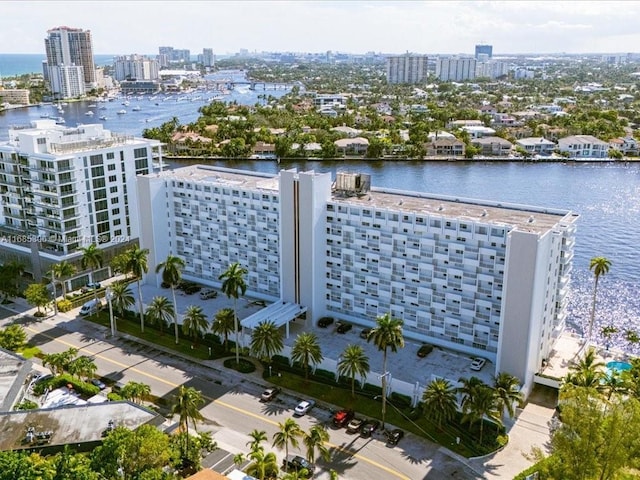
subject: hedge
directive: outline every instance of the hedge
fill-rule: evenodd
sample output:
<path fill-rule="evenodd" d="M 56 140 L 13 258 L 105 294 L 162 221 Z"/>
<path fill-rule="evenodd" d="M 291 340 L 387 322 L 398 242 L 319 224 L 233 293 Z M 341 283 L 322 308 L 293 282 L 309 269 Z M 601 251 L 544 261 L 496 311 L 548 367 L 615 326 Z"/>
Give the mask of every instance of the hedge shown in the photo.
<path fill-rule="evenodd" d="M 84 398 L 88 398 L 98 394 L 100 390 L 98 387 L 74 377 L 67 373 L 66 373 L 44 381 L 39 383 L 34 386 L 34 393 L 37 395 L 42 395 L 47 387 L 50 387 L 52 390 L 71 384 L 74 390 Z"/>

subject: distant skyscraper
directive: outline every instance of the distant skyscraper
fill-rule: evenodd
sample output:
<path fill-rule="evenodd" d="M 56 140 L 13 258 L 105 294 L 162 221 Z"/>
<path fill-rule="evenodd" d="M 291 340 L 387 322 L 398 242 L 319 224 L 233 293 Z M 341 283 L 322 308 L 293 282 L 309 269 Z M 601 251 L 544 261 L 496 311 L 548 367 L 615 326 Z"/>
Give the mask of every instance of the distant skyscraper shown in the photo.
<path fill-rule="evenodd" d="M 45 39 L 45 45 L 48 67 L 71 66 L 79 66 L 83 68 L 84 83 L 90 88 L 96 85 L 95 65 L 92 44 L 91 31 L 63 26 L 49 30 Z"/>
<path fill-rule="evenodd" d="M 154 59 L 150 59 L 145 56 L 135 54 L 133 55 L 116 57 L 114 63 L 115 79 L 119 81 L 128 80 L 157 80 L 159 77 L 159 69 L 158 62 Z"/>
<path fill-rule="evenodd" d="M 492 45 L 481 44 L 475 46 L 475 58 L 478 59 L 479 55 L 481 54 L 485 54 L 488 56 L 488 60 L 492 58 Z"/>
<path fill-rule="evenodd" d="M 476 75 L 476 60 L 473 58 L 443 57 L 438 59 L 436 66 L 436 76 L 442 81 L 453 81 L 460 82 L 474 79 Z"/>
<path fill-rule="evenodd" d="M 386 57 L 386 68 L 387 82 L 390 84 L 413 84 L 421 82 L 427 78 L 427 61 L 428 57 L 425 55 L 412 55 L 408 53 L 404 55 Z"/>
<path fill-rule="evenodd" d="M 213 49 L 209 48 L 203 48 L 202 59 L 202 63 L 204 67 L 214 67 L 215 65 L 215 55 L 214 57 Z"/>

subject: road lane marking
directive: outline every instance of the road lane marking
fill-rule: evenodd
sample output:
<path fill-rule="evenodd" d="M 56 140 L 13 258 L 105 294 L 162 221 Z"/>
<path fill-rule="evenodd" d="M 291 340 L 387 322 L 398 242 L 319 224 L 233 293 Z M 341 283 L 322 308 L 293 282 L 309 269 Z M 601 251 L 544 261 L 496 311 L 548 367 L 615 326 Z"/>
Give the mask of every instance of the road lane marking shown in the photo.
<path fill-rule="evenodd" d="M 180 385 L 136 368 L 117 361 L 98 353 L 91 352 L 88 347 L 79 347 L 71 343 L 41 332 L 30 327 L 24 329 L 45 337 L 69 347 L 77 348 L 93 357 L 101 359 L 123 368 L 126 370 L 135 372 L 154 380 L 158 381 L 174 388 L 178 388 Z M 327 445 L 333 448 L 337 451 L 343 452 L 366 462 L 403 480 L 410 480 L 410 478 L 398 472 L 356 452 L 344 448 L 330 442 L 326 442 Z M 262 416 L 227 403 L 219 399 L 215 399 L 203 394 L 203 398 L 210 401 L 210 402 L 252 417 L 277 427 L 280 423 Z M 72 334 L 78 332 L 68 332 Z"/>

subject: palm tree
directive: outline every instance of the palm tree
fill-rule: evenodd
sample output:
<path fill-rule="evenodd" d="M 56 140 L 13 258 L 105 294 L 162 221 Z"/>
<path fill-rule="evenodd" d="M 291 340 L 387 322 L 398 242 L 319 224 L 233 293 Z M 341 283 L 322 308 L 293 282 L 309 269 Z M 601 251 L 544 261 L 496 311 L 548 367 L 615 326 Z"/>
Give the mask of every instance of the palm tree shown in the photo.
<path fill-rule="evenodd" d="M 305 370 L 305 380 L 308 380 L 308 372 L 310 363 L 314 365 L 314 366 L 322 362 L 323 358 L 317 335 L 311 332 L 305 332 L 297 336 L 291 351 L 291 357 L 294 362 L 298 362 L 302 364 Z"/>
<path fill-rule="evenodd" d="M 403 324 L 402 320 L 391 317 L 390 313 L 381 316 L 376 319 L 377 325 L 371 331 L 367 338 L 367 342 L 372 341 L 379 351 L 383 352 L 382 392 L 382 427 L 384 430 L 386 411 L 387 383 L 387 353 L 388 349 L 395 353 L 397 349 L 404 347 L 404 340 L 402 334 L 402 328 Z"/>
<path fill-rule="evenodd" d="M 85 379 L 89 379 L 93 377 L 97 370 L 97 366 L 93 358 L 86 356 L 81 356 L 68 363 L 67 369 L 72 376 L 76 376 L 80 378 L 84 377 Z"/>
<path fill-rule="evenodd" d="M 53 278 L 53 280 L 57 279 L 60 283 L 62 287 L 62 298 L 65 299 L 66 297 L 66 284 L 64 280 L 74 274 L 76 270 L 74 265 L 70 263 L 65 260 L 59 263 L 52 265 L 51 269 Z M 54 286 L 54 297 L 56 297 L 55 288 L 55 283 Z"/>
<path fill-rule="evenodd" d="M 337 367 L 338 376 L 346 375 L 351 379 L 352 398 L 355 398 L 355 379 L 356 375 L 360 376 L 364 381 L 370 370 L 369 359 L 361 345 L 348 345 L 341 355 Z"/>
<path fill-rule="evenodd" d="M 499 428 L 502 424 L 500 418 L 501 413 L 497 405 L 495 393 L 492 388 L 485 384 L 476 388 L 472 399 L 467 404 L 465 414 L 463 415 L 462 422 L 469 422 L 471 427 L 476 421 L 480 421 L 480 430 L 479 443 L 482 444 L 484 419 L 485 416 L 496 422 Z"/>
<path fill-rule="evenodd" d="M 465 378 L 459 378 L 458 382 L 463 385 L 459 387 L 458 386 L 457 391 L 462 394 L 461 407 L 463 412 L 467 411 L 469 406 L 474 400 L 476 392 L 481 388 L 487 386 L 482 380 L 477 377 L 473 376 L 467 379 Z"/>
<path fill-rule="evenodd" d="M 613 394 L 627 394 L 629 391 L 629 385 L 622 374 L 618 370 L 614 369 L 603 377 L 601 384 L 601 389 L 607 391 L 607 400 L 610 400 Z"/>
<path fill-rule="evenodd" d="M 127 400 L 131 400 L 135 403 L 139 404 L 147 398 L 148 398 L 151 393 L 151 389 L 150 386 L 144 383 L 132 381 L 129 381 L 121 390 L 121 396 Z"/>
<path fill-rule="evenodd" d="M 254 451 L 262 448 L 261 443 L 267 441 L 268 437 L 266 431 L 254 429 L 249 435 L 252 440 L 245 445 L 249 446 L 251 451 Z"/>
<path fill-rule="evenodd" d="M 442 428 L 442 421 L 449 421 L 454 417 L 457 410 L 457 404 L 456 389 L 452 386 L 450 382 L 442 378 L 437 378 L 431 382 L 425 390 L 422 397 L 424 411 L 427 415 L 436 419 L 438 423 L 438 428 Z"/>
<path fill-rule="evenodd" d="M 110 287 L 112 296 L 111 299 L 112 305 L 113 307 L 119 315 L 123 315 L 125 310 L 130 306 L 135 303 L 134 297 L 128 287 L 129 287 L 127 283 L 123 281 L 117 281 L 112 283 Z"/>
<path fill-rule="evenodd" d="M 590 260 L 589 269 L 593 271 L 595 280 L 590 320 L 587 339 L 588 344 L 591 340 L 592 330 L 595 318 L 596 304 L 598 282 L 600 277 L 608 273 L 611 265 L 611 261 L 604 257 L 595 257 Z"/>
<path fill-rule="evenodd" d="M 271 357 L 279 352 L 283 349 L 284 345 L 282 332 L 280 330 L 273 321 L 269 320 L 260 322 L 253 330 L 250 348 L 253 355 L 260 359 L 265 359 L 269 364 L 271 361 Z"/>
<path fill-rule="evenodd" d="M 316 454 L 316 450 L 325 461 L 329 461 L 330 457 L 330 452 L 325 443 L 329 441 L 330 436 L 325 426 L 318 424 L 311 427 L 308 433 L 304 435 L 303 442 L 306 448 L 306 459 L 311 463 L 315 463 Z"/>
<path fill-rule="evenodd" d="M 295 448 L 297 448 L 299 444 L 297 439 L 302 437 L 304 433 L 298 424 L 291 418 L 287 418 L 284 423 L 278 423 L 279 431 L 273 435 L 273 443 L 272 445 L 280 449 L 285 448 L 285 458 L 287 458 L 289 445 Z"/>
<path fill-rule="evenodd" d="M 206 317 L 201 307 L 197 306 L 188 306 L 183 319 L 182 329 L 185 334 L 191 336 L 196 347 L 197 345 L 199 335 L 200 336 L 206 331 L 209 325 Z"/>
<path fill-rule="evenodd" d="M 522 402 L 523 396 L 520 390 L 520 382 L 516 377 L 505 372 L 500 372 L 494 379 L 494 384 L 493 386 L 499 410 L 503 415 L 505 408 L 510 418 L 513 418 L 515 414 L 514 408 L 514 404 Z"/>
<path fill-rule="evenodd" d="M 191 421 L 195 430 L 197 431 L 196 422 L 204 418 L 198 409 L 204 402 L 201 392 L 191 387 L 186 387 L 181 384 L 176 398 L 176 402 L 173 406 L 172 413 L 179 416 L 179 427 L 186 432 L 186 448 L 182 452 L 182 456 L 189 451 L 189 421 Z"/>
<path fill-rule="evenodd" d="M 230 265 L 226 271 L 219 276 L 219 280 L 223 280 L 221 291 L 229 298 L 233 298 L 234 302 L 234 323 L 236 350 L 236 363 L 239 363 L 239 334 L 237 310 L 237 299 L 246 293 L 247 286 L 244 278 L 249 272 L 237 262 Z"/>
<path fill-rule="evenodd" d="M 617 327 L 613 325 L 609 325 L 602 327 L 600 332 L 602 336 L 606 339 L 606 348 L 608 351 L 610 344 L 610 343 L 612 336 L 616 334 L 619 331 Z"/>
<path fill-rule="evenodd" d="M 235 315 L 233 309 L 227 308 L 223 308 L 215 314 L 211 327 L 212 332 L 217 335 L 222 335 L 224 338 L 224 346 L 226 352 L 228 349 L 228 335 L 234 331 L 234 323 Z"/>
<path fill-rule="evenodd" d="M 627 329 L 624 333 L 624 337 L 627 342 L 632 345 L 634 345 L 638 343 L 640 343 L 640 335 L 636 331 L 631 329 Z"/>
<path fill-rule="evenodd" d="M 155 296 L 151 303 L 147 308 L 146 313 L 151 323 L 159 326 L 162 335 L 163 329 L 170 321 L 174 319 L 175 311 L 174 304 L 171 303 L 167 297 L 161 296 Z"/>
<path fill-rule="evenodd" d="M 246 473 L 261 480 L 265 480 L 265 478 L 276 478 L 279 469 L 276 455 L 272 452 L 265 453 L 263 449 L 259 449 L 251 452 L 248 456 L 252 461 L 245 469 Z"/>
<path fill-rule="evenodd" d="M 93 275 L 96 269 L 101 268 L 103 263 L 103 252 L 98 247 L 97 243 L 93 243 L 86 247 L 81 247 L 80 250 L 82 252 L 81 265 L 82 269 L 91 269 L 91 280 L 94 281 Z M 97 304 L 97 289 L 94 289 L 94 299 Z"/>
<path fill-rule="evenodd" d="M 126 271 L 134 275 L 136 279 L 138 294 L 139 311 L 141 326 L 141 332 L 144 332 L 144 309 L 141 290 L 141 280 L 144 274 L 148 273 L 148 261 L 149 249 L 142 249 L 137 245 L 135 245 L 125 252 L 126 263 L 125 264 Z"/>
<path fill-rule="evenodd" d="M 185 265 L 185 261 L 176 256 L 169 254 L 164 262 L 157 265 L 156 269 L 156 273 L 162 271 L 162 278 L 163 282 L 168 283 L 171 288 L 174 308 L 173 321 L 174 319 L 175 343 L 178 344 L 179 342 L 178 321 L 177 316 L 177 306 L 175 294 L 175 289 L 181 278 L 181 272 Z"/>

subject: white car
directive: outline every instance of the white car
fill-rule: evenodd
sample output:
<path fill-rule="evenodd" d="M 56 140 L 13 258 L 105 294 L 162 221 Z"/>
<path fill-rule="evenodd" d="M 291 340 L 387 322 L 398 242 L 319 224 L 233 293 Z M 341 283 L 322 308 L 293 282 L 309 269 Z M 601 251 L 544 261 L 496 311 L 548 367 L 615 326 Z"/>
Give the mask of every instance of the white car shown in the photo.
<path fill-rule="evenodd" d="M 216 298 L 217 294 L 216 290 L 206 288 L 208 289 L 203 289 L 200 293 L 200 298 L 204 300 L 209 299 Z"/>
<path fill-rule="evenodd" d="M 294 414 L 296 416 L 302 416 L 309 412 L 313 407 L 315 405 L 315 401 L 311 400 L 304 400 L 306 401 L 302 401 L 295 407 Z"/>
<path fill-rule="evenodd" d="M 470 368 L 475 371 L 479 371 L 482 369 L 486 362 L 486 360 L 482 358 L 474 358 L 471 364 Z"/>

